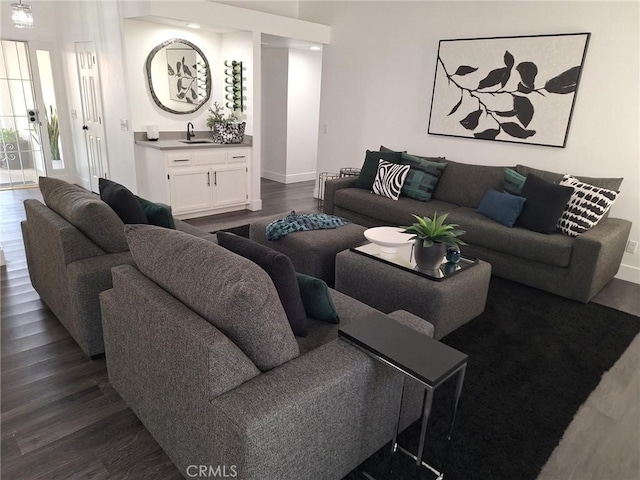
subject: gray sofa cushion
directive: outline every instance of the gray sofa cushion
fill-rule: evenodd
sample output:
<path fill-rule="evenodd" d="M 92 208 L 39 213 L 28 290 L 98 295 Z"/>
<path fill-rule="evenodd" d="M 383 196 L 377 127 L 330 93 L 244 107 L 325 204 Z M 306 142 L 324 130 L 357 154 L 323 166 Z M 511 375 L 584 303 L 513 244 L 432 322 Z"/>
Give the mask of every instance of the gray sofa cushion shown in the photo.
<path fill-rule="evenodd" d="M 560 233 L 546 234 L 530 231 L 524 228 L 516 227 L 506 227 L 478 213 L 474 209 L 463 207 L 451 212 L 446 221 L 459 224 L 462 229 L 466 230 L 466 234 L 461 238 L 469 244 L 482 247 L 521 258 L 559 267 L 565 267 L 569 266 L 574 243 L 574 239 Z M 460 249 L 465 253 L 465 246 Z"/>
<path fill-rule="evenodd" d="M 558 184 L 563 178 L 565 174 L 541 170 L 522 165 L 516 165 L 516 171 L 522 175 L 528 176 L 529 174 L 533 174 L 547 181 Z M 581 181 L 598 187 L 605 188 L 610 190 L 619 191 L 623 178 L 602 178 L 571 175 L 573 176 Z"/>
<path fill-rule="evenodd" d="M 503 191 L 504 181 L 504 166 L 499 167 L 467 164 L 455 162 L 448 160 L 447 166 L 441 176 L 434 193 L 435 199 L 461 206 L 476 208 L 478 207 L 484 195 L 489 188 L 499 191 Z"/>
<path fill-rule="evenodd" d="M 609 178 L 590 177 L 573 175 L 574 177 L 583 182 L 599 187 L 619 192 L 623 178 L 617 178 L 613 177 Z M 516 165 L 516 171 L 522 175 L 534 174 L 547 181 L 558 184 L 564 176 L 564 173 L 559 173 L 541 170 L 522 165 Z M 601 219 L 607 219 L 611 210 L 607 210 Z"/>
<path fill-rule="evenodd" d="M 219 245 L 241 256 L 250 260 L 262 268 L 269 276 L 273 282 L 295 336 L 305 336 L 307 332 L 307 316 L 299 288 L 294 267 L 290 259 L 284 254 L 246 238 L 227 232 L 222 231 L 217 233 Z"/>
<path fill-rule="evenodd" d="M 254 263 L 227 250 L 214 243 L 181 232 L 149 225 L 126 225 L 125 233 L 133 257 L 140 271 L 227 335 L 256 365 L 262 371 L 272 369 L 298 356 L 299 350 L 276 290 L 267 273 Z"/>
<path fill-rule="evenodd" d="M 42 195 L 46 205 L 68 221 L 82 232 L 104 250 L 109 253 L 116 253 L 129 250 L 124 235 L 124 224 L 112 208 L 92 193 L 72 184 L 53 178 L 40 177 L 39 184 Z"/>
<path fill-rule="evenodd" d="M 400 197 L 397 202 L 361 189 L 353 188 L 336 190 L 334 200 L 334 206 L 376 219 L 382 224 L 395 225 L 410 225 L 415 219 L 410 215 L 415 214 L 421 216 L 445 213 L 458 206 L 436 200 L 425 202 L 405 197 Z"/>

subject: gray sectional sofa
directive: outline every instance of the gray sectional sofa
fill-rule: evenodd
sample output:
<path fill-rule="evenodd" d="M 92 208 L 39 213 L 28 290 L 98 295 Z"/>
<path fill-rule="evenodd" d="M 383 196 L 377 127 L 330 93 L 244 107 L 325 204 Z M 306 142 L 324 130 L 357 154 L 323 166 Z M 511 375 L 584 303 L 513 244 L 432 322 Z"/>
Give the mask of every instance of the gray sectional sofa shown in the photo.
<path fill-rule="evenodd" d="M 116 213 L 96 195 L 72 184 L 51 178 L 40 178 L 40 187 L 45 203 L 30 198 L 24 202 L 26 217 L 21 226 L 31 282 L 41 298 L 52 311 L 87 355 L 94 356 L 104 352 L 98 293 L 111 287 L 111 268 L 118 265 L 133 264 L 124 235 L 124 225 Z M 177 229 L 215 241 L 215 237 L 175 218 Z"/>
<path fill-rule="evenodd" d="M 392 438 L 403 384 L 398 373 L 336 337 L 339 325 L 312 320 L 309 334 L 303 338 L 294 337 L 270 276 L 256 264 L 213 243 L 183 233 L 144 225 L 126 226 L 126 234 L 137 268 L 126 264 L 113 269 L 113 289 L 100 293 L 108 371 L 111 384 L 130 406 L 186 478 L 193 477 L 194 465 L 223 469 L 235 478 L 249 480 L 339 480 Z M 342 325 L 374 309 L 338 292 L 330 291 Z M 422 395 L 416 384 L 407 381 L 402 421 L 403 428 L 418 417 Z M 403 323 L 432 327 L 428 323 L 403 311 L 389 314 Z"/>
<path fill-rule="evenodd" d="M 324 208 L 325 213 L 338 215 L 361 225 L 369 227 L 384 225 L 410 225 L 413 221 L 411 214 L 426 215 L 449 213 L 448 222 L 459 224 L 467 233 L 463 238 L 469 245 L 462 247 L 463 254 L 485 260 L 492 265 L 492 274 L 586 303 L 617 273 L 631 228 L 631 221 L 606 217 L 590 230 L 577 237 L 571 237 L 559 233 L 544 234 L 517 227 L 508 228 L 475 212 L 489 187 L 502 192 L 504 185 L 504 167 L 484 166 L 448 161 L 447 165 L 437 185 L 432 200 L 425 202 L 402 196 L 396 201 L 356 187 L 356 176 L 326 181 L 325 187 Z M 558 183 L 562 178 L 562 174 L 534 169 L 518 164 L 514 169 L 523 175 L 533 174 L 553 183 Z M 577 177 L 582 181 L 613 190 L 619 190 L 622 179 Z"/>

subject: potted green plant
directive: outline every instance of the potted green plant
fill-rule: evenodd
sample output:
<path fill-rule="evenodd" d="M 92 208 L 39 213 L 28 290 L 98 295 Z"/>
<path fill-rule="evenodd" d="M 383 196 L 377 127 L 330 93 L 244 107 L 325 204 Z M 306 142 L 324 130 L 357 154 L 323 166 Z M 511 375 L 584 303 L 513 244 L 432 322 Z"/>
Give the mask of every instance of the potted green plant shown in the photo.
<path fill-rule="evenodd" d="M 211 132 L 214 142 L 223 144 L 240 143 L 243 141 L 246 122 L 239 122 L 238 114 L 234 111 L 225 116 L 223 107 L 214 101 L 212 108 L 209 108 L 209 115 L 207 118 L 207 125 Z"/>
<path fill-rule="evenodd" d="M 410 239 L 414 241 L 414 251 L 417 267 L 422 270 L 436 270 L 441 264 L 448 248 L 458 248 L 462 245 L 467 244 L 458 237 L 466 233 L 466 231 L 457 229 L 458 225 L 444 223 L 449 214 L 444 214 L 438 217 L 437 213 L 434 213 L 433 218 L 419 216 L 414 214 L 413 217 L 418 221 L 404 228 L 404 233 L 410 233 L 415 235 Z"/>

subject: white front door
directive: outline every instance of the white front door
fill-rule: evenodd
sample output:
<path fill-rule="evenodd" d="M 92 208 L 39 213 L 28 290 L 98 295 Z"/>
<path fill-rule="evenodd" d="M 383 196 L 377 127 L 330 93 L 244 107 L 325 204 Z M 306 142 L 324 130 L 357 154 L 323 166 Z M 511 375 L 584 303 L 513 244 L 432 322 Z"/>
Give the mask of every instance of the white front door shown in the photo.
<path fill-rule="evenodd" d="M 43 147 L 43 140 L 47 142 L 46 130 L 43 139 L 36 93 L 28 46 L 26 42 L 7 40 L 1 40 L 0 45 L 0 189 L 8 189 L 27 186 L 37 186 L 38 177 L 46 175 L 45 164 L 45 157 L 48 153 L 48 149 Z"/>
<path fill-rule="evenodd" d="M 102 102 L 98 66 L 95 49 L 93 42 L 76 42 L 76 59 L 78 68 L 83 118 L 83 123 L 89 168 L 91 190 L 98 193 L 98 181 L 100 177 L 108 178 L 109 174 L 108 161 L 103 120 Z"/>

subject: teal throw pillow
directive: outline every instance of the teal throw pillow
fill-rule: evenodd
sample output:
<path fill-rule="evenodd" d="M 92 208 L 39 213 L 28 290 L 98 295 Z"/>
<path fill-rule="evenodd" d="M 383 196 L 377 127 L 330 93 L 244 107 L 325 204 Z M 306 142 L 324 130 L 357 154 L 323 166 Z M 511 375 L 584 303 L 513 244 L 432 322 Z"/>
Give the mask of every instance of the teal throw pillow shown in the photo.
<path fill-rule="evenodd" d="M 499 192 L 490 188 L 485 194 L 481 202 L 476 211 L 482 215 L 494 220 L 507 227 L 512 227 L 520 215 L 526 200 L 525 198 L 504 192 Z"/>
<path fill-rule="evenodd" d="M 401 190 L 402 195 L 418 200 L 427 201 L 431 200 L 434 191 L 443 172 L 447 165 L 446 162 L 428 160 L 424 158 L 402 153 L 400 163 L 411 166 Z"/>
<path fill-rule="evenodd" d="M 377 173 L 380 159 L 391 163 L 400 164 L 401 156 L 401 152 L 387 152 L 371 151 L 367 150 L 364 163 L 361 169 L 360 175 L 356 178 L 356 187 L 371 191 Z"/>
<path fill-rule="evenodd" d="M 168 206 L 159 203 L 155 203 L 140 197 L 136 196 L 136 198 L 146 216 L 149 224 L 171 229 L 175 229 L 175 224 L 173 216 Z"/>
<path fill-rule="evenodd" d="M 330 295 L 328 286 L 323 280 L 307 275 L 296 272 L 296 277 L 305 310 L 308 317 L 314 319 L 330 323 L 339 324 L 339 318 L 332 299 Z"/>
<path fill-rule="evenodd" d="M 527 177 L 519 173 L 515 170 L 510 168 L 504 168 L 504 191 L 513 195 L 521 195 L 522 189 Z"/>

